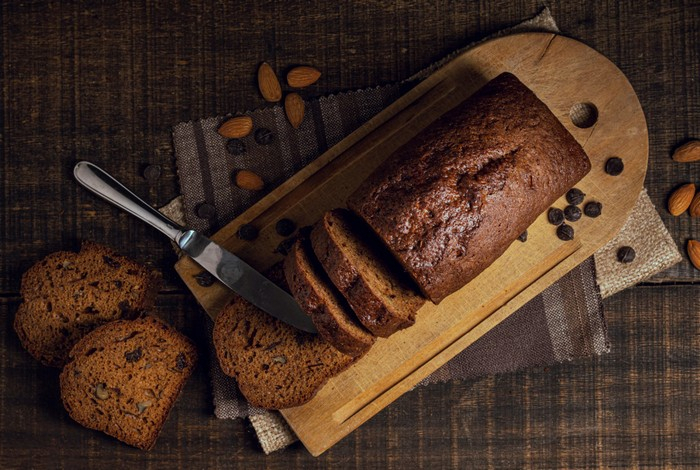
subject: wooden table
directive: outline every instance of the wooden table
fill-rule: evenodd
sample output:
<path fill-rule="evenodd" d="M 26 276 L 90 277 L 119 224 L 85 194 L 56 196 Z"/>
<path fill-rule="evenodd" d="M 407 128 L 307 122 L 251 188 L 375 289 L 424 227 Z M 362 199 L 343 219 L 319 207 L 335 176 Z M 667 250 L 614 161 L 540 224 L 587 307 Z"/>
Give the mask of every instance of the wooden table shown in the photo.
<path fill-rule="evenodd" d="M 163 205 L 179 193 L 171 146 L 171 127 L 178 122 L 262 106 L 254 81 L 256 67 L 262 59 L 283 70 L 294 64 L 310 63 L 322 68 L 323 78 L 310 93 L 316 95 L 392 82 L 406 77 L 466 43 L 538 13 L 542 2 L 528 0 L 520 2 L 328 2 L 64 2 L 2 2 L 2 147 L 0 228 L 0 468 L 79 468 L 88 467 L 397 468 L 664 466 L 676 468 L 700 466 L 700 317 L 696 303 L 700 293 L 700 273 L 687 261 L 604 302 L 613 351 L 607 356 L 477 380 L 430 386 L 411 391 L 316 460 L 299 444 L 265 457 L 248 423 L 214 419 L 206 355 L 172 413 L 154 450 L 144 453 L 74 424 L 64 411 L 58 395 L 57 372 L 38 365 L 21 347 L 12 329 L 22 271 L 49 252 L 77 248 L 81 239 L 101 240 L 128 255 L 162 269 L 168 282 L 158 298 L 158 312 L 206 348 L 202 314 L 172 269 L 175 257 L 167 241 L 150 228 L 97 200 L 73 182 L 70 172 L 75 161 L 86 159 L 102 165 L 154 205 Z M 700 224 L 687 216 L 675 218 L 663 210 L 668 193 L 680 183 L 699 181 L 700 164 L 676 164 L 669 158 L 674 147 L 690 137 L 700 138 L 700 4 L 696 2 L 551 2 L 550 7 L 563 33 L 591 45 L 618 65 L 635 87 L 647 117 L 650 137 L 650 162 L 646 185 L 679 247 L 700 234 Z M 152 184 L 141 175 L 147 164 L 161 164 L 164 175 Z"/>

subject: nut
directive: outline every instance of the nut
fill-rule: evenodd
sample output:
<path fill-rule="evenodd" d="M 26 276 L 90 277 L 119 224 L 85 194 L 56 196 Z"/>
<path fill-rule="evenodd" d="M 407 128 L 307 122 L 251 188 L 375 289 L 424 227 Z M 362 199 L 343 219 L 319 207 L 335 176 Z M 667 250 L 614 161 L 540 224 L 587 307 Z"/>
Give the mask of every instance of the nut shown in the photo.
<path fill-rule="evenodd" d="M 689 212 L 691 217 L 696 217 L 700 216 L 700 192 L 697 192 L 693 198 L 689 207 Z"/>
<path fill-rule="evenodd" d="M 272 68 L 267 63 L 263 62 L 258 69 L 258 84 L 260 92 L 265 100 L 271 102 L 278 102 L 282 97 L 282 93 L 280 84 Z"/>
<path fill-rule="evenodd" d="M 670 197 L 668 203 L 668 209 L 671 214 L 675 216 L 678 216 L 687 210 L 691 204 L 692 201 L 695 194 L 695 185 L 692 183 L 688 183 L 675 190 Z"/>
<path fill-rule="evenodd" d="M 96 387 L 95 391 L 95 395 L 98 399 L 103 400 L 109 398 L 110 394 L 105 383 L 99 383 Z"/>
<path fill-rule="evenodd" d="M 235 182 L 238 187 L 242 189 L 255 191 L 263 189 L 264 183 L 262 179 L 256 174 L 251 171 L 247 170 L 239 170 L 235 176 Z"/>
<path fill-rule="evenodd" d="M 304 102 L 300 95 L 296 93 L 289 93 L 285 98 L 285 112 L 288 119 L 293 128 L 297 129 L 302 123 L 304 115 Z"/>
<path fill-rule="evenodd" d="M 679 162 L 694 162 L 700 160 L 700 140 L 692 140 L 677 148 L 673 154 L 672 157 L 673 160 Z"/>
<path fill-rule="evenodd" d="M 218 128 L 218 133 L 224 137 L 233 139 L 236 138 L 241 138 L 247 136 L 253 130 L 253 122 L 251 116 L 237 116 L 226 121 Z"/>
<path fill-rule="evenodd" d="M 278 356 L 276 356 L 273 358 L 273 362 L 279 363 L 281 364 L 285 364 L 287 361 L 286 357 L 282 355 Z"/>
<path fill-rule="evenodd" d="M 695 268 L 700 269 L 700 241 L 690 239 L 688 242 L 687 247 L 687 251 L 689 258 L 691 262 L 695 267 Z"/>
<path fill-rule="evenodd" d="M 152 405 L 152 402 L 150 401 L 144 401 L 142 402 L 138 402 L 136 405 L 139 414 L 143 413 L 146 409 Z"/>
<path fill-rule="evenodd" d="M 321 75 L 320 71 L 313 67 L 307 66 L 299 66 L 290 70 L 287 75 L 287 82 L 291 88 L 302 88 L 310 85 L 316 82 Z"/>

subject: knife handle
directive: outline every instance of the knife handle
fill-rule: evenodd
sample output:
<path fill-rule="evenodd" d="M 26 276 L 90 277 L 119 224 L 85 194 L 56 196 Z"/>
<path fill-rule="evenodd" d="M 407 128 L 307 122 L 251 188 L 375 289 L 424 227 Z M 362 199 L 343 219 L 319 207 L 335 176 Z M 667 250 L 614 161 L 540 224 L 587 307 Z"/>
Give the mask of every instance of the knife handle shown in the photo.
<path fill-rule="evenodd" d="M 141 199 L 106 172 L 97 166 L 89 162 L 81 161 L 74 168 L 74 175 L 77 181 L 86 188 L 116 206 L 140 219 L 160 231 L 172 240 L 177 241 L 185 229 L 168 218 Z"/>

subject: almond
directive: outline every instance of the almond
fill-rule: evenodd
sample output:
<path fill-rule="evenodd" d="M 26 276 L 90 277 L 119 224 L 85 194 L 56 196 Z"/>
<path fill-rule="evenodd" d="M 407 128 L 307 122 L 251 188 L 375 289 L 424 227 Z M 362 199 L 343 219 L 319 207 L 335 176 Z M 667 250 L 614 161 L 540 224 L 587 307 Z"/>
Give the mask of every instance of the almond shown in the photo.
<path fill-rule="evenodd" d="M 689 258 L 691 262 L 695 267 L 695 268 L 700 269 L 700 242 L 692 239 L 688 241 L 687 247 L 687 251 Z"/>
<path fill-rule="evenodd" d="M 239 170 L 235 176 L 235 183 L 239 188 L 247 190 L 256 191 L 263 189 L 264 183 L 261 177 L 251 171 L 247 170 Z"/>
<path fill-rule="evenodd" d="M 264 99 L 269 102 L 278 102 L 282 97 L 281 87 L 275 73 L 269 64 L 263 62 L 258 69 L 258 83 L 259 89 Z"/>
<path fill-rule="evenodd" d="M 226 121 L 218 128 L 218 133 L 224 137 L 229 138 L 242 138 L 249 134 L 252 130 L 253 126 L 253 122 L 251 116 L 237 116 Z"/>
<path fill-rule="evenodd" d="M 290 87 L 297 88 L 302 88 L 310 85 L 316 82 L 321 75 L 320 71 L 313 67 L 307 66 L 299 66 L 290 70 L 287 75 L 287 81 Z"/>
<path fill-rule="evenodd" d="M 695 194 L 689 207 L 689 212 L 691 217 L 696 217 L 700 216 L 700 192 L 699 192 Z"/>
<path fill-rule="evenodd" d="M 694 162 L 700 160 L 700 140 L 692 140 L 681 146 L 676 149 L 672 157 L 672 159 L 678 162 Z"/>
<path fill-rule="evenodd" d="M 668 203 L 668 210 L 672 215 L 677 216 L 681 214 L 687 210 L 691 203 L 695 194 L 695 185 L 692 183 L 688 183 L 675 190 L 670 197 Z"/>
<path fill-rule="evenodd" d="M 300 95 L 296 93 L 289 93 L 285 98 L 285 112 L 289 121 L 293 128 L 297 129 L 302 123 L 304 115 L 304 102 Z"/>

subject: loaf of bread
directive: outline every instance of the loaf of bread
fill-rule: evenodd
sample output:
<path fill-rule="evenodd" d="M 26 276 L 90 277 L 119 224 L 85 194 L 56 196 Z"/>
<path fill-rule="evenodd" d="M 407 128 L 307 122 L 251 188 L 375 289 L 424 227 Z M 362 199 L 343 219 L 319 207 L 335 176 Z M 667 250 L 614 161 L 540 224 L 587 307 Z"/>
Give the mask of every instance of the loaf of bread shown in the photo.
<path fill-rule="evenodd" d="M 146 450 L 152 448 L 161 429 L 184 385 L 191 374 L 197 359 L 195 346 L 184 336 L 162 321 L 149 316 L 133 320 L 119 320 L 108 323 L 94 330 L 81 339 L 70 352 L 69 360 L 60 376 L 61 397 L 65 407 L 71 417 L 83 426 L 103 432 L 133 446 Z"/>
<path fill-rule="evenodd" d="M 292 294 L 302 308 L 310 317 L 320 336 L 341 352 L 356 357 L 362 355 L 372 346 L 376 338 L 359 323 L 358 319 L 347 302 L 333 285 L 316 258 L 307 237 L 299 237 L 284 260 L 284 268 L 286 279 Z"/>
<path fill-rule="evenodd" d="M 424 304 L 424 299 L 414 291 L 409 281 L 396 262 L 361 220 L 345 209 L 335 209 L 324 214 L 323 218 L 314 226 L 310 238 L 314 253 L 330 279 L 347 300 L 362 325 L 376 336 L 387 337 L 399 330 L 406 328 L 414 324 L 417 311 Z"/>
<path fill-rule="evenodd" d="M 278 320 L 236 295 L 232 301 L 220 312 L 216 319 L 213 334 L 213 340 L 217 357 L 224 373 L 235 378 L 242 394 L 253 405 L 269 409 L 282 409 L 302 405 L 312 398 L 328 379 L 350 366 L 356 359 L 340 352 L 319 336 L 303 332 Z M 283 289 L 288 290 L 282 265 L 278 263 L 264 274 Z"/>
<path fill-rule="evenodd" d="M 86 334 L 98 326 L 113 320 L 134 318 L 153 305 L 161 283 L 159 274 L 101 245 L 87 241 L 82 244 L 80 252 L 58 252 L 51 254 L 31 267 L 23 276 L 20 291 L 23 298 L 15 317 L 14 327 L 24 348 L 33 356 L 46 365 L 61 367 L 65 362 L 71 348 Z"/>
<path fill-rule="evenodd" d="M 538 216 L 590 171 L 590 162 L 582 148 L 544 103 L 512 74 L 502 73 L 461 104 L 430 125 L 387 159 L 348 199 L 348 206 L 368 223 L 416 282 L 424 294 L 435 303 L 461 288 L 496 260 Z"/>

